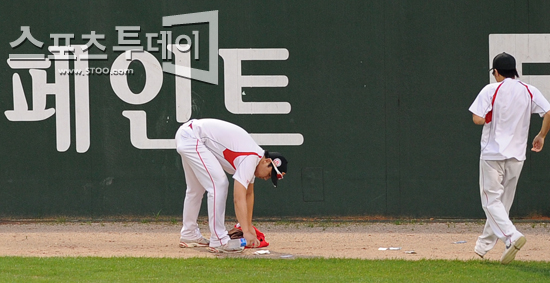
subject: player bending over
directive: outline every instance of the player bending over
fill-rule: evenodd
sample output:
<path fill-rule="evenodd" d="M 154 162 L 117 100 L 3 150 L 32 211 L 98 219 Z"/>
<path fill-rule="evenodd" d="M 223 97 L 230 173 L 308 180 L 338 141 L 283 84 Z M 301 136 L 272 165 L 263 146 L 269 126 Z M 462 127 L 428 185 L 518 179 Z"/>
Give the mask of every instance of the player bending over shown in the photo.
<path fill-rule="evenodd" d="M 243 128 L 231 123 L 215 119 L 199 119 L 188 121 L 179 128 L 175 136 L 177 152 L 181 155 L 187 186 L 183 209 L 183 226 L 181 230 L 180 247 L 190 247 L 209 246 L 210 252 L 239 252 L 245 248 L 231 249 L 226 244 L 230 240 L 225 225 L 225 212 L 229 183 L 225 172 L 233 175 L 234 183 L 234 203 L 236 217 L 241 226 L 248 247 L 260 247 L 252 221 L 254 198 L 254 183 L 255 177 L 266 180 L 271 179 L 275 187 L 287 172 L 287 161 L 280 153 L 264 151 Z M 205 239 L 199 230 L 197 222 L 203 196 L 207 192 L 209 227 L 211 234 L 210 240 Z"/>

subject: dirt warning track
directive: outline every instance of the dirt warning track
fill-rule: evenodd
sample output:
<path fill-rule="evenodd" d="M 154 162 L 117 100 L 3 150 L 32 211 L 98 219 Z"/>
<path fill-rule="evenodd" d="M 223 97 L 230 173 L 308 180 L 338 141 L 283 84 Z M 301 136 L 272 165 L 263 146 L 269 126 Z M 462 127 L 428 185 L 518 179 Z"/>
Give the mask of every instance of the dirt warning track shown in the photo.
<path fill-rule="evenodd" d="M 269 254 L 255 255 L 256 249 L 247 249 L 243 253 L 229 256 L 264 258 L 282 258 L 286 259 L 300 257 L 347 258 L 364 259 L 457 259 L 461 260 L 480 259 L 473 252 L 475 242 L 482 230 L 482 223 L 409 223 L 333 222 L 329 223 L 303 222 L 290 223 L 270 222 L 257 222 L 256 227 L 264 233 L 270 245 L 262 249 L 269 250 Z M 77 257 L 81 256 L 118 257 L 124 256 L 137 257 L 161 257 L 178 258 L 201 257 L 220 257 L 202 248 L 178 248 L 180 224 L 165 222 L 146 223 L 132 222 L 117 222 L 95 223 L 88 222 L 62 223 L 49 222 L 35 223 L 10 221 L 0 224 L 0 256 L 28 256 L 49 257 L 62 256 Z M 516 260 L 550 261 L 550 225 L 539 223 L 520 223 L 515 225 L 527 238 L 527 243 L 517 255 Z M 499 260 L 505 246 L 500 242 L 484 258 L 490 260 Z M 200 228 L 206 238 L 210 236 L 206 222 L 201 222 Z M 227 225 L 235 224 L 227 221 Z"/>

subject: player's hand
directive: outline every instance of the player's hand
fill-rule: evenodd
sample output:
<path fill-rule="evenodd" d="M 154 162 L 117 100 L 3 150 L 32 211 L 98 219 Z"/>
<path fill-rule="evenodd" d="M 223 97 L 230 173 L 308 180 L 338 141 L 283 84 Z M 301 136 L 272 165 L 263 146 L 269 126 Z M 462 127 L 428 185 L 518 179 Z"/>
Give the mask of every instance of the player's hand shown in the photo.
<path fill-rule="evenodd" d="M 259 247 L 260 243 L 256 236 L 255 231 L 254 233 L 248 232 L 244 232 L 244 238 L 246 239 L 247 243 L 247 247 L 254 248 L 255 248 Z"/>
<path fill-rule="evenodd" d="M 533 142 L 533 146 L 531 150 L 535 152 L 540 152 L 542 150 L 544 143 L 544 138 L 543 138 L 538 135 L 534 138 Z"/>

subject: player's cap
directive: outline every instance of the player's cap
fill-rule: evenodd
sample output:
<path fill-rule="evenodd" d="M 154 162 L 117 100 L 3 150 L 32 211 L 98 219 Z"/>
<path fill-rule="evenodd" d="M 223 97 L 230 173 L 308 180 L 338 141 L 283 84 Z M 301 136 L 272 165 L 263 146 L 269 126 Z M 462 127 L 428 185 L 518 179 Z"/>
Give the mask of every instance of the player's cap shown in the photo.
<path fill-rule="evenodd" d="M 283 179 L 283 174 L 281 173 L 286 173 L 287 171 L 287 162 L 286 158 L 279 153 L 277 152 L 270 152 L 266 151 L 265 155 L 267 158 L 271 158 L 272 162 L 272 168 L 271 179 L 274 186 L 277 187 L 277 184 L 278 180 Z"/>
<path fill-rule="evenodd" d="M 516 63 L 515 58 L 511 55 L 504 52 L 499 54 L 494 57 L 491 70 L 495 69 L 500 70 L 515 70 L 516 68 Z"/>

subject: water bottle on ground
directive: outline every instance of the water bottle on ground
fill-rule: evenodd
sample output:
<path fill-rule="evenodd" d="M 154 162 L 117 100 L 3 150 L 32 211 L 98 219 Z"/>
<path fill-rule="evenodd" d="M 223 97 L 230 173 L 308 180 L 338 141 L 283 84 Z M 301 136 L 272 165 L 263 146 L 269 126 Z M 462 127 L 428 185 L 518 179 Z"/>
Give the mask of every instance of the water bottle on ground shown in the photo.
<path fill-rule="evenodd" d="M 227 242 L 226 247 L 228 250 L 239 250 L 244 249 L 245 245 L 246 247 L 247 242 L 245 238 L 241 238 L 239 239 L 232 239 Z"/>

